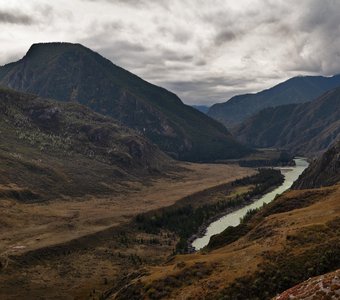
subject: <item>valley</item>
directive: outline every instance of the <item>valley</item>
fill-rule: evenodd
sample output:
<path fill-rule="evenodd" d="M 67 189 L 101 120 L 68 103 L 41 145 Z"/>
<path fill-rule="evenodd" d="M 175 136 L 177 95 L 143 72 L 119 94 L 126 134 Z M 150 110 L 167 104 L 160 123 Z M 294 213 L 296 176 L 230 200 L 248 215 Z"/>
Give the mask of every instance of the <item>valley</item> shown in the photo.
<path fill-rule="evenodd" d="M 179 297 L 190 299 L 269 299 L 291 287 L 314 276 L 337 270 L 340 266 L 339 255 L 339 211 L 340 187 L 337 180 L 318 188 L 314 187 L 302 189 L 298 188 L 310 171 L 321 166 L 326 169 L 330 169 L 339 175 L 339 167 L 332 167 L 339 162 L 338 142 L 325 153 L 322 157 L 312 162 L 310 167 L 306 169 L 294 184 L 292 189 L 275 198 L 272 202 L 257 210 L 249 211 L 237 226 L 228 228 L 219 234 L 212 236 L 207 246 L 197 253 L 177 256 L 160 266 L 151 267 L 136 280 L 132 280 L 133 285 L 127 285 L 115 295 L 113 299 L 122 299 L 126 298 L 137 299 L 171 299 Z M 333 178 L 334 174 L 325 172 L 326 179 Z M 333 293 L 338 293 L 340 287 L 335 284 Z"/>
<path fill-rule="evenodd" d="M 77 0 L 71 1 L 11 1 L 1 2 L 0 15 L 0 262 L 0 300 L 330 300 L 340 300 L 340 54 L 339 50 L 340 2 L 332 0 L 295 1 L 258 0 L 166 1 L 111 1 Z"/>
<path fill-rule="evenodd" d="M 166 178 L 154 179 L 143 185 L 137 182 L 126 183 L 125 189 L 121 189 L 119 195 L 109 197 L 89 196 L 74 198 L 55 199 L 49 202 L 24 204 L 1 196 L 1 209 L 2 213 L 0 238 L 1 242 L 1 260 L 2 270 L 0 276 L 3 283 L 2 293 L 9 299 L 19 297 L 25 291 L 27 299 L 36 299 L 47 293 L 54 297 L 62 297 L 66 299 L 76 297 L 83 299 L 85 293 L 90 293 L 92 289 L 99 289 L 98 297 L 109 287 L 104 284 L 104 277 L 112 284 L 120 272 L 132 271 L 135 266 L 146 265 L 161 261 L 173 253 L 178 238 L 171 232 L 168 237 L 165 230 L 160 234 L 148 234 L 142 231 L 138 231 L 134 225 L 129 225 L 137 214 L 173 204 L 180 199 L 197 192 L 253 174 L 253 170 L 239 167 L 216 164 L 199 164 L 183 163 L 181 171 L 169 173 Z M 27 280 L 27 285 L 12 293 L 12 285 L 19 280 Z M 85 261 L 91 261 L 91 271 L 88 265 L 84 265 Z M 1 191 L 5 190 L 10 185 L 1 185 Z M 138 261 L 139 257 L 143 259 L 142 263 Z M 45 281 L 46 276 L 51 279 Z"/>
<path fill-rule="evenodd" d="M 129 222 L 136 214 L 171 205 L 180 199 L 200 191 L 235 180 L 254 173 L 254 170 L 232 166 L 206 164 L 200 165 L 187 163 L 182 165 L 183 171 L 169 173 L 167 177 L 151 180 L 146 185 L 139 182 L 126 182 L 125 188 L 122 187 L 118 195 L 102 196 L 89 195 L 81 197 L 67 197 L 51 200 L 47 203 L 34 203 L 26 204 L 2 195 L 2 222 L 3 230 L 1 234 L 1 252 L 11 253 L 10 249 L 20 243 L 24 252 L 38 248 L 65 242 L 85 235 Z M 0 186 L 0 191 L 13 190 L 21 190 L 17 187 L 9 184 Z M 19 233 L 24 226 L 25 232 Z M 15 249 L 15 253 L 22 252 Z"/>
<path fill-rule="evenodd" d="M 171 299 L 179 297 L 186 299 L 269 299 L 278 293 L 301 281 L 318 274 L 333 270 L 339 267 L 339 186 L 329 188 L 288 192 L 262 210 L 247 222 L 251 228 L 245 229 L 238 228 L 239 232 L 225 232 L 226 236 L 215 240 L 207 250 L 196 254 L 177 256 L 172 260 L 158 267 L 152 268 L 138 280 L 134 280 L 133 286 L 126 286 L 114 299 L 124 299 L 128 297 L 134 299 Z M 232 234 L 239 236 L 228 243 L 228 238 Z M 302 203 L 294 208 L 295 201 Z"/>
<path fill-rule="evenodd" d="M 288 190 L 301 174 L 308 166 L 308 162 L 303 159 L 299 158 L 294 160 L 295 162 L 295 166 L 291 166 L 287 168 L 278 168 L 284 177 L 282 184 L 267 193 L 263 195 L 259 198 L 254 200 L 253 203 L 247 205 L 233 212 L 227 214 L 223 216 L 217 220 L 209 224 L 206 229 L 204 235 L 195 239 L 192 244 L 195 250 L 199 250 L 203 248 L 208 245 L 210 240 L 212 236 L 217 235 L 225 230 L 230 226 L 235 227 L 241 223 L 242 219 L 247 218 L 249 213 L 253 213 L 260 209 L 265 205 L 272 201 L 281 194 L 287 190 Z"/>
<path fill-rule="evenodd" d="M 337 266 L 338 219 L 339 146 L 337 142 L 317 160 L 312 158 L 326 146 L 321 138 L 316 138 L 321 144 L 313 151 L 301 147 L 301 152 L 309 155 L 310 167 L 294 182 L 307 166 L 306 160 L 293 159 L 296 148 L 292 147 L 287 150 L 274 144 L 272 148 L 252 148 L 249 154 L 236 158 L 210 156 L 211 163 L 197 163 L 176 160 L 163 152 L 138 130 L 127 127 L 109 116 L 101 115 L 78 103 L 67 103 L 2 88 L 0 92 L 1 135 L 0 148 L 0 206 L 1 210 L 0 229 L 0 297 L 6 299 L 95 299 L 171 299 L 181 297 L 185 299 L 268 299 L 278 293 L 312 276 L 335 270 Z M 330 145 L 337 139 L 337 105 L 338 89 L 298 109 L 319 108 L 327 130 L 324 137 Z M 220 218 L 227 220 L 227 225 L 210 234 L 208 225 Z M 296 270 L 307 257 L 310 261 L 303 273 Z M 334 246 L 327 257 L 318 255 L 331 244 Z M 200 238 L 207 226 L 209 235 Z M 283 192 L 293 184 L 294 189 L 305 188 Z M 269 275 L 272 279 L 270 287 L 266 286 Z M 306 237 L 305 229 L 314 237 Z M 267 198 L 273 203 L 263 205 Z M 231 217 L 234 223 L 228 223 Z"/>

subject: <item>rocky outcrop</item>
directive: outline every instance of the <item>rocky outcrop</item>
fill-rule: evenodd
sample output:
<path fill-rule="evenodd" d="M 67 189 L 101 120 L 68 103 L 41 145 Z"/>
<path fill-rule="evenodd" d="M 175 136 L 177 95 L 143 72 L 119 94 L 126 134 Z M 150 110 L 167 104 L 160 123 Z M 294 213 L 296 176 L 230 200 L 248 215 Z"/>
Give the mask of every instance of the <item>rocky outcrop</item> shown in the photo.
<path fill-rule="evenodd" d="M 297 299 L 301 300 L 320 299 L 324 299 L 335 300 L 340 298 L 340 268 L 339 270 L 319 276 L 311 278 L 304 282 L 292 288 L 273 298 L 273 300 L 288 300 Z"/>

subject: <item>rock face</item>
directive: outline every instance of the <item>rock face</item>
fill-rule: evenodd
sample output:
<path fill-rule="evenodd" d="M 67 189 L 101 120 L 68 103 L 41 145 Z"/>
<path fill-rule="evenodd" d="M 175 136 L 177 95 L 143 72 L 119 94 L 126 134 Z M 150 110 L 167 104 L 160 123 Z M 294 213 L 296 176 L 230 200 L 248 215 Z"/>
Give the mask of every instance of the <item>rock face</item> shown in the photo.
<path fill-rule="evenodd" d="M 175 94 L 145 81 L 133 74 L 115 65 L 103 57 L 80 44 L 58 43 L 50 43 L 46 44 L 34 44 L 23 58 L 17 62 L 6 65 L 0 68 L 0 84 L 20 91 L 33 93 L 45 97 L 67 102 L 79 102 L 102 114 L 108 115 L 118 120 L 123 124 L 138 131 L 160 147 L 163 151 L 178 159 L 194 161 L 236 157 L 249 153 L 249 149 L 236 142 L 227 130 L 219 123 L 193 108 L 184 104 Z"/>
<path fill-rule="evenodd" d="M 316 188 L 320 187 L 333 185 L 340 182 L 340 139 L 328 150 L 319 158 L 313 161 L 307 169 L 303 172 L 299 178 L 293 185 L 292 189 L 303 189 Z"/>
<path fill-rule="evenodd" d="M 273 300 L 288 300 L 297 299 L 301 300 L 318 299 L 324 299 L 335 300 L 340 298 L 340 270 L 329 273 L 316 277 L 314 277 L 292 288 L 273 298 Z"/>
<path fill-rule="evenodd" d="M 157 147 L 135 131 L 119 124 L 113 119 L 94 112 L 88 108 L 76 103 L 62 103 L 57 101 L 47 100 L 31 95 L 0 89 L 0 129 L 1 133 L 0 150 L 0 184 L 9 184 L 13 182 L 31 191 L 36 191 L 44 200 L 47 196 L 45 192 L 55 197 L 61 194 L 70 195 L 114 193 L 117 186 L 123 181 L 141 181 L 153 175 L 165 172 L 174 162 Z"/>
<path fill-rule="evenodd" d="M 284 148 L 294 153 L 302 155 L 312 154 L 323 151 L 329 147 L 334 141 L 340 138 L 340 88 L 339 88 L 326 93 L 314 101 L 302 104 L 293 104 L 281 106 L 274 108 L 267 108 L 247 120 L 237 127 L 233 132 L 242 142 L 255 147 L 271 147 Z"/>
<path fill-rule="evenodd" d="M 208 111 L 208 115 L 221 122 L 229 128 L 234 127 L 253 115 L 265 108 L 278 106 L 287 104 L 308 102 L 320 96 L 327 91 L 340 86 L 340 74 L 332 77 L 310 76 L 294 77 L 269 89 L 260 92 L 255 94 L 247 94 L 235 96 L 226 102 L 213 105 Z"/>

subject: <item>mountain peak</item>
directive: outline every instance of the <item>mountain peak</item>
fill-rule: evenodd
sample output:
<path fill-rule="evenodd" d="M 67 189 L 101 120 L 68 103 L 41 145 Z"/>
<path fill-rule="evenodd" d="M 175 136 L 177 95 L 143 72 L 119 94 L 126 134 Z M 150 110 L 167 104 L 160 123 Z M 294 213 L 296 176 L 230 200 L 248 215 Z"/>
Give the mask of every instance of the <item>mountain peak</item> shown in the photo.
<path fill-rule="evenodd" d="M 82 45 L 78 43 L 60 42 L 50 42 L 46 43 L 33 43 L 22 60 L 38 60 L 42 62 L 42 63 L 51 59 L 56 56 L 61 55 L 67 52 L 87 52 L 91 50 Z"/>
<path fill-rule="evenodd" d="M 192 108 L 183 104 L 177 96 L 163 88 L 156 86 L 117 66 L 99 54 L 79 44 L 53 42 L 33 44 L 23 59 L 0 68 L 0 84 L 24 92 L 34 93 L 42 97 L 51 98 L 66 102 L 78 102 L 89 107 L 95 111 L 112 117 L 118 120 L 123 124 L 140 132 L 174 158 L 193 161 L 203 161 L 239 157 L 250 152 L 249 149 L 236 142 L 224 126 Z"/>
<path fill-rule="evenodd" d="M 89 50 L 86 47 L 79 43 L 61 42 L 43 42 L 39 43 L 36 43 L 32 44 L 28 51 L 26 55 L 29 55 L 41 50 L 42 49 L 46 50 L 46 49 L 50 50 L 54 49 L 59 51 L 76 50 L 81 50 L 85 49 Z"/>

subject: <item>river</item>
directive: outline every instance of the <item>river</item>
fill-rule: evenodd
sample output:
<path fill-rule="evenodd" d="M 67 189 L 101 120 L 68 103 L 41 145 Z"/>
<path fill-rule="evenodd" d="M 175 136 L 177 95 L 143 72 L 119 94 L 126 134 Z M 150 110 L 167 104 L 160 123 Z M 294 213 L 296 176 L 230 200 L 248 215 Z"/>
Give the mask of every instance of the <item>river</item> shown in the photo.
<path fill-rule="evenodd" d="M 265 203 L 269 203 L 274 199 L 277 194 L 281 194 L 285 191 L 291 187 L 294 182 L 299 176 L 308 166 L 308 162 L 303 158 L 294 158 L 295 166 L 284 167 L 278 168 L 284 176 L 284 181 L 281 186 L 278 187 L 272 191 L 264 195 L 253 203 L 233 212 L 228 214 L 213 222 L 208 226 L 204 235 L 196 239 L 192 242 L 192 246 L 197 250 L 199 250 L 206 246 L 209 242 L 211 236 L 215 235 L 220 233 L 230 226 L 236 226 L 240 224 L 240 219 L 246 214 L 248 210 L 257 208 L 261 207 Z"/>

